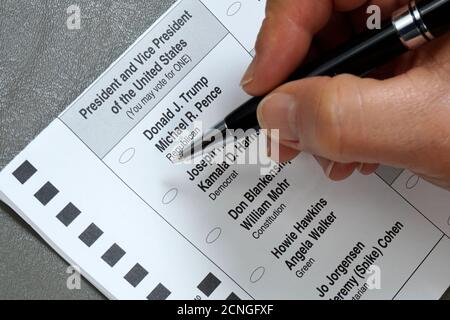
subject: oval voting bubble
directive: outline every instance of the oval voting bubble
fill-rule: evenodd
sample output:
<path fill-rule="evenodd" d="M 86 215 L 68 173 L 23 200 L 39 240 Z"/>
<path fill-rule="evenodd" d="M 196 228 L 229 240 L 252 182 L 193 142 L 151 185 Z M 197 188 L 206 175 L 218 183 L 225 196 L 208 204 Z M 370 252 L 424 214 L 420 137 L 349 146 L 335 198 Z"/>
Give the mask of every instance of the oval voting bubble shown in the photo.
<path fill-rule="evenodd" d="M 447 222 L 450 227 L 450 217 L 449 217 Z"/>
<path fill-rule="evenodd" d="M 121 164 L 125 164 L 132 160 L 135 155 L 136 151 L 135 148 L 130 148 L 126 150 L 122 153 L 122 154 L 119 159 L 119 163 Z"/>
<path fill-rule="evenodd" d="M 266 271 L 264 267 L 259 267 L 253 271 L 250 277 L 250 281 L 253 283 L 255 283 L 261 280 L 265 273 L 265 271 Z"/>
<path fill-rule="evenodd" d="M 172 188 L 163 196 L 162 203 L 166 205 L 167 205 L 174 201 L 178 194 L 178 189 L 176 188 Z"/>
<path fill-rule="evenodd" d="M 207 244 L 211 244 L 218 240 L 219 237 L 221 236 L 222 230 L 220 227 L 216 227 L 218 228 L 215 228 L 211 231 L 209 233 L 206 238 L 206 242 Z"/>
<path fill-rule="evenodd" d="M 413 189 L 418 183 L 420 179 L 417 175 L 413 175 L 407 180 L 406 184 L 406 188 L 410 190 L 411 189 Z"/>
<path fill-rule="evenodd" d="M 242 6 L 241 2 L 238 1 L 231 4 L 227 11 L 227 15 L 229 16 L 233 16 L 238 13 Z"/>

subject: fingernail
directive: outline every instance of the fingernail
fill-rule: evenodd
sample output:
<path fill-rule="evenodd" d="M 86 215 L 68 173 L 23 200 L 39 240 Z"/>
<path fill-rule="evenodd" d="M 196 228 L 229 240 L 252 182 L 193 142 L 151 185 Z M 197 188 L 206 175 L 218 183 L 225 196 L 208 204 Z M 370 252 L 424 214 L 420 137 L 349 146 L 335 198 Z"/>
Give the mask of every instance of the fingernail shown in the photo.
<path fill-rule="evenodd" d="M 336 163 L 333 161 L 328 160 L 318 156 L 314 156 L 317 162 L 319 163 L 323 170 L 325 174 L 329 179 L 334 168 Z"/>
<path fill-rule="evenodd" d="M 256 63 L 255 62 L 255 57 L 248 67 L 240 83 L 240 87 L 244 87 L 253 81 L 254 77 L 254 71 Z"/>
<path fill-rule="evenodd" d="M 333 170 L 336 163 L 334 161 L 330 161 L 329 165 L 328 166 L 325 171 L 326 176 L 329 178 L 331 177 L 331 174 Z"/>
<path fill-rule="evenodd" d="M 364 165 L 364 163 L 362 163 L 358 166 L 357 170 L 361 173 L 363 173 Z"/>
<path fill-rule="evenodd" d="M 283 93 L 274 93 L 263 100 L 259 105 L 257 115 L 260 126 L 264 129 L 279 129 L 279 140 L 298 141 L 299 139 L 297 127 L 297 118 L 296 114 L 297 110 L 297 104 L 295 98 L 291 95 Z"/>

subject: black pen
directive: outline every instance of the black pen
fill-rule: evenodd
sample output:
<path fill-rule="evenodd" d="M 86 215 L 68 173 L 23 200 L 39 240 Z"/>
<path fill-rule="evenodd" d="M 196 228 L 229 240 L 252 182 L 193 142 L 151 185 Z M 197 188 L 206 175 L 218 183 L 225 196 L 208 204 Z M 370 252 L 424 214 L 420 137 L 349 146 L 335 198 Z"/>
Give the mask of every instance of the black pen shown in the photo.
<path fill-rule="evenodd" d="M 360 76 L 365 76 L 377 67 L 410 50 L 414 50 L 426 43 L 446 33 L 450 28 L 450 0 L 420 0 L 412 1 L 407 5 L 394 13 L 391 20 L 378 30 L 370 30 L 362 34 L 348 44 L 334 51 L 328 56 L 308 65 L 301 67 L 288 78 L 287 82 L 314 76 L 333 76 L 345 73 Z M 196 156 L 207 148 L 220 143 L 224 144 L 226 140 L 216 141 L 214 136 L 219 130 L 225 138 L 227 130 L 239 130 L 259 129 L 257 117 L 257 107 L 264 97 L 253 97 L 230 114 L 221 122 L 215 126 L 211 132 L 207 133 L 184 149 L 180 155 L 180 160 Z"/>

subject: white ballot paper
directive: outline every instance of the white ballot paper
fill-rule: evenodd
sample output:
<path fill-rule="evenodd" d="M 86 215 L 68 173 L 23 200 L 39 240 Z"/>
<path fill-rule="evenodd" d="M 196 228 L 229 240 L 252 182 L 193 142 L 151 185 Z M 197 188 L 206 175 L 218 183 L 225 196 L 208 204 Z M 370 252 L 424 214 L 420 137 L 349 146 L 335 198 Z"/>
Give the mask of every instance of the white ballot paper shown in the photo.
<path fill-rule="evenodd" d="M 368 177 L 356 175 L 344 182 L 334 183 L 327 180 L 316 163 L 306 154 L 287 164 L 270 163 L 264 173 L 259 165 L 242 165 L 231 162 L 213 163 L 209 157 L 197 164 L 174 164 L 172 153 L 180 136 L 198 137 L 194 122 L 203 121 L 204 127 L 213 125 L 249 98 L 239 86 L 240 79 L 251 60 L 255 39 L 264 15 L 265 1 L 205 0 L 183 0 L 178 2 L 128 49 L 123 55 L 0 173 L 0 198 L 10 206 L 42 236 L 68 262 L 79 267 L 83 275 L 108 297 L 117 299 L 368 299 L 439 298 L 450 284 L 450 202 L 448 193 L 428 184 L 406 171 L 391 186 L 375 175 Z M 249 137 L 237 142 L 234 148 L 237 155 L 244 152 L 254 141 Z"/>

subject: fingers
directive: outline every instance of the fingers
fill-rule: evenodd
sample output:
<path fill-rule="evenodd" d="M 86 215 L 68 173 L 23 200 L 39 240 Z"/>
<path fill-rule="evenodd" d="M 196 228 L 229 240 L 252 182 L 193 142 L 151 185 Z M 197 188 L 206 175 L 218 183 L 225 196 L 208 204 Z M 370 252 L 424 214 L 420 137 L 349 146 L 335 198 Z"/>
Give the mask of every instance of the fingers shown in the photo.
<path fill-rule="evenodd" d="M 364 175 L 369 175 L 375 172 L 379 167 L 379 165 L 377 164 L 359 164 L 358 169 L 359 172 Z"/>
<path fill-rule="evenodd" d="M 337 163 L 318 156 L 314 156 L 316 160 L 322 168 L 326 176 L 333 180 L 338 181 L 348 178 L 357 169 L 362 175 L 369 175 L 375 172 L 380 167 L 376 164 L 369 164 L 349 163 L 351 164 Z M 268 156 L 278 163 L 284 163 L 292 160 L 299 155 L 300 151 L 296 149 L 279 143 L 268 137 Z"/>
<path fill-rule="evenodd" d="M 255 47 L 256 55 L 243 78 L 241 84 L 250 95 L 264 95 L 285 80 L 288 76 L 303 60 L 308 52 L 313 36 L 327 24 L 333 12 L 333 7 L 339 11 L 350 11 L 364 4 L 367 0 L 322 0 L 318 1 L 304 0 L 268 0 L 266 10 L 266 17 L 261 28 Z"/>
<path fill-rule="evenodd" d="M 362 26 L 362 21 L 367 19 L 366 8 L 365 4 L 375 4 L 381 7 L 381 11 L 384 15 L 388 15 L 401 4 L 408 0 L 374 0 L 370 1 L 364 0 L 322 0 L 318 1 L 304 0 L 267 0 L 266 15 L 255 46 L 256 55 L 245 74 L 241 83 L 246 92 L 254 96 L 266 94 L 284 81 L 297 68 L 307 55 L 313 37 L 328 24 L 328 30 L 323 30 L 319 38 L 320 43 L 326 43 L 325 47 L 332 47 L 343 42 L 343 39 L 347 39 L 351 33 L 347 23 L 343 23 L 338 15 L 332 15 L 333 11 L 348 12 L 360 8 L 359 12 L 355 12 L 354 16 L 355 24 Z M 338 20 L 329 24 L 331 17 Z"/>
<path fill-rule="evenodd" d="M 258 118 L 263 129 L 279 129 L 279 137 L 280 143 L 290 148 L 307 152 L 338 163 L 365 163 L 370 164 L 380 163 L 397 166 L 408 167 L 423 157 L 418 151 L 428 147 L 425 141 L 432 141 L 437 138 L 429 135 L 436 131 L 430 129 L 431 124 L 426 124 L 426 120 L 430 118 L 430 110 L 426 102 L 427 97 L 419 87 L 432 79 L 416 70 L 401 76 L 383 81 L 363 79 L 348 75 L 344 75 L 333 78 L 311 78 L 290 83 L 277 89 L 262 102 L 258 110 Z M 364 165 L 359 170 L 364 173 L 373 172 L 375 165 Z"/>
<path fill-rule="evenodd" d="M 270 0 L 267 2 L 266 17 L 264 21 L 255 46 L 256 55 L 244 76 L 241 83 L 245 90 L 252 95 L 261 95 L 265 94 L 284 81 L 287 77 L 300 63 L 308 53 L 312 37 L 316 33 L 327 23 L 332 11 L 332 0 L 315 1 L 307 0 Z"/>
<path fill-rule="evenodd" d="M 316 155 L 315 158 L 316 160 L 322 168 L 326 176 L 332 180 L 337 181 L 343 180 L 347 178 L 352 175 L 355 170 L 357 169 L 358 165 L 357 163 L 351 163 L 347 164 L 334 162 Z"/>
<path fill-rule="evenodd" d="M 288 161 L 292 160 L 297 157 L 300 153 L 300 151 L 281 144 L 274 142 L 269 138 L 268 141 L 269 145 L 268 152 L 269 150 L 268 156 L 273 160 L 279 163 L 284 163 Z M 276 148 L 272 147 L 272 143 L 276 144 Z"/>
<path fill-rule="evenodd" d="M 327 177 L 335 181 L 343 180 L 349 177 L 357 169 L 361 174 L 368 175 L 373 173 L 378 167 L 378 165 L 351 163 L 352 164 L 337 163 L 318 156 L 313 156 L 322 168 Z M 299 155 L 300 151 L 294 148 L 291 148 L 285 145 L 278 143 L 278 141 L 274 141 L 268 136 L 268 155 L 273 160 L 279 163 L 284 163 L 292 160 Z"/>
<path fill-rule="evenodd" d="M 448 123 L 442 119 L 449 119 L 447 108 L 440 108 L 436 101 L 448 98 L 448 83 L 437 83 L 445 72 L 432 66 L 433 72 L 424 68 L 416 68 L 392 79 L 381 81 L 359 78 L 346 75 L 330 78 L 315 78 L 294 82 L 281 87 L 264 100 L 257 111 L 262 128 L 280 130 L 281 153 L 280 160 L 288 160 L 297 155 L 299 151 L 306 151 L 319 156 L 321 165 L 331 178 L 340 179 L 357 170 L 363 174 L 369 174 L 376 170 L 378 163 L 408 168 L 419 173 L 425 174 L 425 167 L 438 167 L 442 157 L 429 157 L 435 148 L 430 147 L 430 141 L 444 149 L 449 147 L 441 141 L 448 141 Z M 303 61 L 309 50 L 313 36 L 327 25 L 334 11 L 352 11 L 352 17 L 364 16 L 364 4 L 379 4 L 384 14 L 395 9 L 407 0 L 373 0 L 369 2 L 362 0 L 323 0 L 319 1 L 299 0 L 269 0 L 266 18 L 256 44 L 256 56 L 243 78 L 242 85 L 247 92 L 253 95 L 261 95 L 270 91 L 279 84 Z M 318 40 L 327 43 L 328 32 L 341 32 L 347 23 L 338 21 L 330 23 L 331 31 L 325 29 Z M 437 65 L 438 60 L 434 59 L 432 64 Z M 413 64 L 408 62 L 408 68 Z M 440 101 L 441 106 L 446 103 Z"/>
<path fill-rule="evenodd" d="M 361 6 L 368 1 L 366 0 L 334 0 L 334 6 L 335 10 L 343 12 L 355 10 L 357 8 Z"/>
<path fill-rule="evenodd" d="M 327 52 L 334 48 L 338 47 L 349 40 L 353 35 L 353 28 L 351 22 L 346 14 L 335 12 L 337 13 L 333 13 L 325 27 L 315 35 L 313 43 L 318 45 L 321 50 Z"/>

